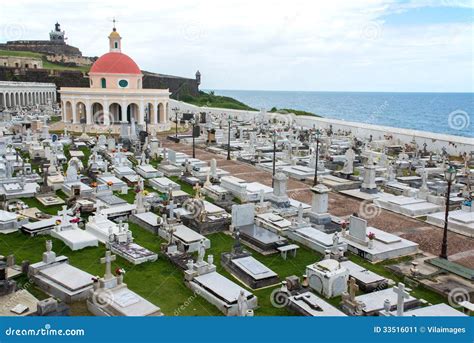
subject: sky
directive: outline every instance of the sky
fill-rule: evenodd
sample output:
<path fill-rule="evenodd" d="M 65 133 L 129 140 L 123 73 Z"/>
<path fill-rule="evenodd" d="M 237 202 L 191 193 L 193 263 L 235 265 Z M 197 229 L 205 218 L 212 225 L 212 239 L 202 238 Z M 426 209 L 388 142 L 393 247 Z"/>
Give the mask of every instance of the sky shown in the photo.
<path fill-rule="evenodd" d="M 108 51 L 107 37 L 111 30 L 113 17 L 117 20 L 117 29 L 122 37 L 122 51 L 132 57 L 143 70 L 192 78 L 199 68 L 202 75 L 202 89 L 329 91 L 474 92 L 474 1 L 441 0 L 437 1 L 352 0 L 304 1 L 230 0 L 126 1 L 122 0 L 82 1 L 14 1 L 0 0 L 0 41 L 26 39 L 49 39 L 48 34 L 57 20 L 66 32 L 68 44 L 78 47 L 85 56 L 99 56 Z"/>

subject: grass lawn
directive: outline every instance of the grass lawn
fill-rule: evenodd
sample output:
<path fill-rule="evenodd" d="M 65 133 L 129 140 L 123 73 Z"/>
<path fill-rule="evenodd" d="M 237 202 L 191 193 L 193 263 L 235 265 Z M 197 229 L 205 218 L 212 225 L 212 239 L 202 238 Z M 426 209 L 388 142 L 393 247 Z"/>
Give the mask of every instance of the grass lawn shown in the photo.
<path fill-rule="evenodd" d="M 31 208 L 34 207 L 38 208 L 40 211 L 51 215 L 57 215 L 57 212 L 61 210 L 63 205 L 59 205 L 47 206 L 47 207 L 40 203 L 37 199 L 32 197 L 33 198 L 22 198 L 21 200 Z M 64 200 L 68 199 L 67 198 L 67 196 L 61 190 L 57 190 L 55 194 Z"/>
<path fill-rule="evenodd" d="M 203 106 L 216 108 L 233 109 L 242 110 L 257 111 L 257 110 L 235 99 L 230 97 L 222 96 L 215 95 L 212 91 L 208 93 L 200 91 L 198 96 L 184 95 L 180 97 L 180 100 L 198 106 Z"/>
<path fill-rule="evenodd" d="M 168 177 L 168 178 L 181 186 L 181 190 L 193 196 L 195 195 L 195 191 L 193 187 L 189 184 L 183 181 L 177 176 L 170 176 L 172 177 Z"/>
<path fill-rule="evenodd" d="M 220 315 L 221 313 L 213 306 L 200 297 L 196 297 L 194 293 L 184 285 L 182 272 L 161 255 L 155 263 L 147 263 L 136 266 L 117 256 L 117 260 L 113 264 L 114 271 L 118 267 L 126 269 L 125 281 L 132 290 L 144 297 L 161 308 L 165 315 Z M 63 255 L 68 256 L 71 264 L 93 275 L 103 276 L 105 268 L 99 263 L 99 259 L 105 255 L 105 246 L 101 245 L 97 248 L 91 247 L 78 251 L 72 251 L 62 242 L 48 236 L 29 237 L 18 232 L 0 236 L 0 254 L 7 255 L 14 253 L 18 262 L 28 260 L 32 263 L 40 261 L 42 254 L 45 250 L 45 242 L 48 238 L 53 240 L 53 249 L 58 256 Z M 136 225 L 131 223 L 130 228 L 137 243 L 155 252 L 160 250 L 161 239 Z M 73 315 L 86 315 L 87 313 L 73 312 L 82 306 L 72 306 Z M 33 293 L 38 292 L 34 286 L 28 289 Z"/>

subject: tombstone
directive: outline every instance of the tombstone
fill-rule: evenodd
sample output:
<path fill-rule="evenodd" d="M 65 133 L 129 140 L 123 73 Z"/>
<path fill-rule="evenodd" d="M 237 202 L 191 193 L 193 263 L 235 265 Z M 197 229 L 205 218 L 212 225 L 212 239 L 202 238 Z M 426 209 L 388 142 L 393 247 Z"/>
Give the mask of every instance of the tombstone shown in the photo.
<path fill-rule="evenodd" d="M 349 232 L 347 238 L 351 239 L 355 241 L 363 244 L 367 243 L 367 221 L 361 218 L 354 216 L 350 216 L 349 223 Z"/>
<path fill-rule="evenodd" d="M 387 167 L 387 181 L 390 182 L 394 182 L 395 180 L 396 174 L 394 170 L 393 164 L 389 163 Z"/>
<path fill-rule="evenodd" d="M 53 298 L 49 298 L 42 300 L 37 303 L 37 316 L 69 316 L 69 307 L 64 302 L 60 302 Z"/>
<path fill-rule="evenodd" d="M 288 178 L 285 173 L 280 170 L 278 170 L 275 174 L 273 178 L 273 194 L 268 195 L 268 199 L 272 204 L 275 207 L 280 209 L 284 208 L 288 208 L 291 206 L 287 194 L 287 184 Z"/>
<path fill-rule="evenodd" d="M 252 202 L 248 204 L 238 205 L 232 205 L 232 225 L 235 229 L 243 226 L 252 225 L 254 224 L 255 206 Z"/>
<path fill-rule="evenodd" d="M 112 274 L 111 265 L 116 258 L 110 251 L 107 251 L 105 257 L 101 258 L 100 262 L 105 265 L 105 273 L 103 277 L 94 279 L 94 287 L 87 300 L 87 309 L 95 315 L 106 316 L 161 316 L 162 314 L 159 308 L 154 305 L 129 289 L 123 281 L 125 271 L 122 269 L 117 269 L 116 276 Z"/>
<path fill-rule="evenodd" d="M 363 182 L 361 186 L 361 191 L 366 193 L 373 194 L 377 193 L 377 186 L 375 182 L 376 174 L 376 167 L 373 162 L 372 155 L 370 153 L 368 163 L 364 166 L 364 171 Z"/>
<path fill-rule="evenodd" d="M 98 139 L 97 144 L 99 148 L 105 148 L 107 144 L 107 139 L 105 135 L 100 135 Z"/>
<path fill-rule="evenodd" d="M 328 211 L 328 207 L 329 197 L 328 193 L 330 192 L 329 188 L 322 184 L 319 184 L 312 188 L 311 187 L 312 197 L 311 211 L 308 215 L 311 222 L 320 225 L 325 225 L 331 223 L 331 217 Z"/>
<path fill-rule="evenodd" d="M 359 301 L 356 300 L 356 294 L 360 287 L 356 284 L 356 280 L 352 277 L 350 277 L 348 285 L 348 292 L 344 292 L 342 295 L 342 299 L 341 306 L 344 312 L 350 315 L 361 315 L 362 313 L 363 304 Z"/>
<path fill-rule="evenodd" d="M 379 162 L 379 164 L 380 166 L 385 168 L 387 167 L 389 162 L 388 159 L 388 158 L 384 151 L 380 157 Z"/>
<path fill-rule="evenodd" d="M 107 149 L 108 151 L 112 151 L 116 149 L 116 145 L 115 138 L 113 137 L 109 137 L 107 140 Z"/>
<path fill-rule="evenodd" d="M 66 173 L 66 182 L 75 182 L 79 180 L 77 167 L 76 166 L 73 162 L 72 164 L 70 159 L 70 164 L 69 162 L 68 167 Z"/>
<path fill-rule="evenodd" d="M 48 264 L 52 263 L 56 261 L 56 254 L 52 249 L 53 244 L 51 240 L 47 240 L 45 243 L 46 247 L 46 251 L 44 252 L 42 257 L 42 261 L 44 264 Z"/>
<path fill-rule="evenodd" d="M 345 155 L 346 161 L 344 162 L 344 166 L 341 172 L 344 174 L 349 175 L 353 174 L 353 164 L 356 156 L 354 150 L 351 148 L 350 148 L 346 151 Z"/>
<path fill-rule="evenodd" d="M 218 179 L 217 168 L 217 163 L 216 159 L 212 158 L 210 162 L 210 175 L 212 180 L 216 180 Z"/>
<path fill-rule="evenodd" d="M 126 121 L 122 121 L 120 127 L 120 137 L 122 141 L 130 138 L 129 133 L 129 123 Z"/>
<path fill-rule="evenodd" d="M 405 285 L 399 281 L 398 286 L 393 286 L 393 290 L 397 295 L 397 316 L 403 316 L 404 310 L 404 305 L 405 299 L 411 298 L 410 297 L 410 295 L 405 288 Z"/>
<path fill-rule="evenodd" d="M 100 261 L 101 264 L 105 264 L 105 269 L 104 280 L 109 280 L 114 277 L 112 273 L 112 271 L 111 266 L 112 262 L 116 260 L 116 256 L 111 254 L 112 253 L 108 250 L 107 249 L 105 257 L 101 258 Z"/>

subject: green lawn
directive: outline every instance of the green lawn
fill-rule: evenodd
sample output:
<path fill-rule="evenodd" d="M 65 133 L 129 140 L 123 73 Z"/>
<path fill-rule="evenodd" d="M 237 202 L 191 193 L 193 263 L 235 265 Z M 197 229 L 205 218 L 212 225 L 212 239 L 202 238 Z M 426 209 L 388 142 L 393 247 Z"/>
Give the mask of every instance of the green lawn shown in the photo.
<path fill-rule="evenodd" d="M 215 95 L 212 91 L 208 93 L 203 91 L 199 91 L 199 96 L 184 95 L 180 97 L 180 100 L 197 106 L 201 106 L 218 108 L 242 110 L 257 111 L 257 110 L 237 100 L 230 97 L 222 96 Z"/>
<path fill-rule="evenodd" d="M 59 205 L 47 206 L 47 207 L 42 204 L 35 198 L 22 198 L 21 200 L 31 208 L 34 207 L 38 208 L 40 211 L 51 215 L 57 215 L 57 212 L 61 210 L 63 205 Z M 65 200 L 67 199 L 67 195 L 65 194 L 60 190 L 56 192 L 56 195 Z"/>

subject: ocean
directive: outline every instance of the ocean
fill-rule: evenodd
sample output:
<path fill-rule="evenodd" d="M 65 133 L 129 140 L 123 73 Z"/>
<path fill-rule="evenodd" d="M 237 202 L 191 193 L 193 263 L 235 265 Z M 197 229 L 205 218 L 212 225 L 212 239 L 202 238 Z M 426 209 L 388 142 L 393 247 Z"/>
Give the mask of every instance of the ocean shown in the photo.
<path fill-rule="evenodd" d="M 469 137 L 474 137 L 474 93 L 388 93 L 366 92 L 315 92 L 293 91 L 259 91 L 225 90 L 214 90 L 216 95 L 230 96 L 256 109 L 287 108 L 306 111 L 320 115 L 324 117 L 356 122 L 434 132 Z"/>

